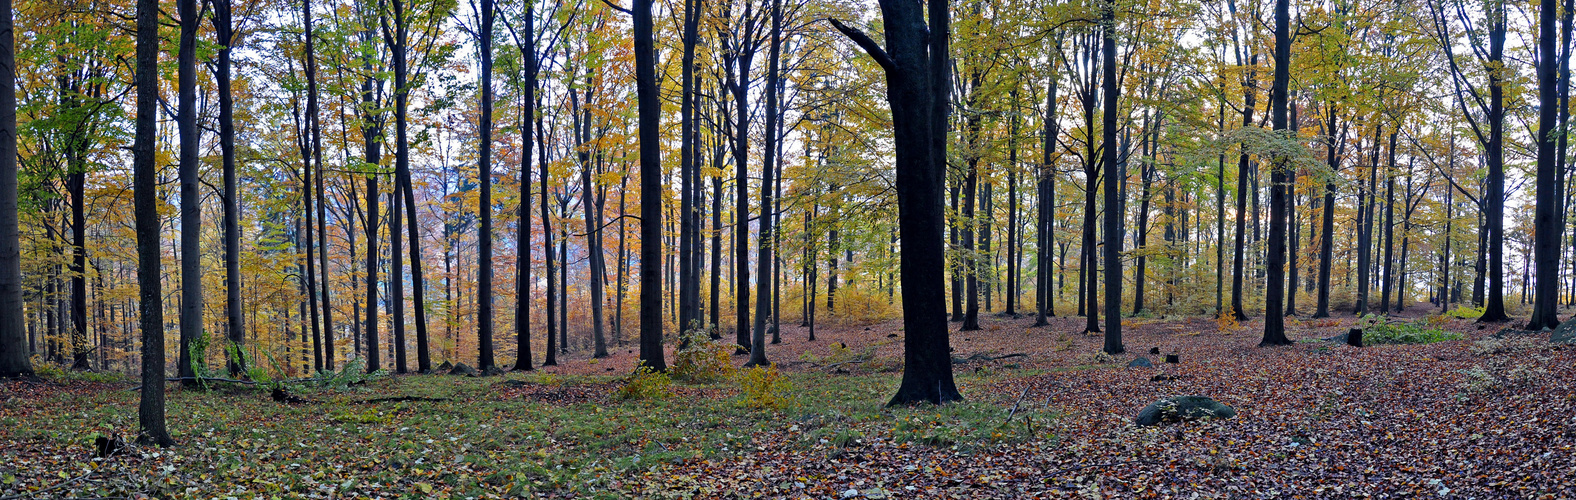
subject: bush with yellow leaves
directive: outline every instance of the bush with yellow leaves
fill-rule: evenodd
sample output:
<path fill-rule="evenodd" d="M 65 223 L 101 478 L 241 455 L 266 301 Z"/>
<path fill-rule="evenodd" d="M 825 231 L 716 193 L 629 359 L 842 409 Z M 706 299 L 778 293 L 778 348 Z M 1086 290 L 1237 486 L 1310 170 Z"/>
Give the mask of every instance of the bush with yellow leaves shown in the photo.
<path fill-rule="evenodd" d="M 720 340 L 713 340 L 705 329 L 697 328 L 684 333 L 680 348 L 674 354 L 674 363 L 670 370 L 673 379 L 689 383 L 708 383 L 720 380 L 725 380 L 734 374 L 735 368 L 731 363 L 731 355 L 734 349 L 733 344 Z"/>
<path fill-rule="evenodd" d="M 773 364 L 767 367 L 757 366 L 741 371 L 738 377 L 740 388 L 740 403 L 746 407 L 760 409 L 780 409 L 787 404 L 787 393 L 790 387 L 786 379 Z"/>
<path fill-rule="evenodd" d="M 626 377 L 624 385 L 616 392 L 619 400 L 642 400 L 663 398 L 671 395 L 671 380 L 668 374 L 654 370 L 642 362 L 632 374 Z"/>

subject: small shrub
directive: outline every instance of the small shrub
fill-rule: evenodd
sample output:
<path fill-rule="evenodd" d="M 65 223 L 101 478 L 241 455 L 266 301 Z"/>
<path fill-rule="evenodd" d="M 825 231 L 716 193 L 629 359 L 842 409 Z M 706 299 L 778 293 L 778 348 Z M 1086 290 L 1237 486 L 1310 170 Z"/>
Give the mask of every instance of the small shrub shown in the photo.
<path fill-rule="evenodd" d="M 1117 360 L 1115 357 L 1101 350 L 1100 350 L 1084 356 L 1081 364 L 1106 364 L 1113 363 Z"/>
<path fill-rule="evenodd" d="M 739 383 L 741 392 L 740 397 L 742 405 L 746 407 L 760 409 L 781 409 L 787 402 L 788 383 L 774 364 L 765 368 L 758 366 L 740 372 Z"/>
<path fill-rule="evenodd" d="M 1367 315 L 1358 323 L 1362 325 L 1365 342 L 1376 344 L 1422 344 L 1461 339 L 1460 334 L 1426 326 L 1426 323 L 1412 322 L 1393 322 L 1384 317 L 1375 315 Z"/>
<path fill-rule="evenodd" d="M 1242 328 L 1235 316 L 1232 312 L 1223 310 L 1217 315 L 1216 320 L 1218 327 L 1221 332 L 1234 332 Z"/>
<path fill-rule="evenodd" d="M 634 372 L 625 379 L 625 384 L 616 392 L 619 400 L 645 400 L 663 398 L 671 395 L 671 378 L 665 373 L 654 370 L 642 363 Z"/>
<path fill-rule="evenodd" d="M 734 368 L 731 363 L 731 355 L 734 349 L 733 345 L 723 341 L 711 339 L 706 329 L 692 329 L 683 336 L 683 347 L 677 350 L 674 356 L 674 363 L 670 371 L 673 379 L 690 383 L 708 383 L 726 379 L 734 373 Z"/>

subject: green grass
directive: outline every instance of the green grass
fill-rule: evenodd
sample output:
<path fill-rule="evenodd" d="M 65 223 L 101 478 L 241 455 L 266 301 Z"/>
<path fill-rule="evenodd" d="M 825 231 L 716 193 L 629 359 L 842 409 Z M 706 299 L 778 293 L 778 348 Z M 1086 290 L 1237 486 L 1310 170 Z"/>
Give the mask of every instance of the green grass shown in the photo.
<path fill-rule="evenodd" d="M 1363 339 L 1365 343 L 1378 344 L 1423 344 L 1462 339 L 1461 334 L 1427 326 L 1425 320 L 1412 322 L 1398 321 L 1390 321 L 1383 317 L 1375 315 L 1367 315 L 1359 323 L 1363 329 Z"/>
<path fill-rule="evenodd" d="M 735 379 L 703 385 L 673 384 L 678 395 L 622 401 L 608 393 L 621 379 L 534 374 L 475 379 L 436 375 L 391 377 L 349 387 L 299 388 L 298 393 L 318 404 L 290 406 L 274 403 L 262 389 L 221 387 L 209 392 L 173 391 L 168 395 L 168 423 L 179 446 L 146 479 L 145 490 L 193 486 L 200 496 L 217 495 L 238 484 L 255 493 L 287 496 L 333 489 L 338 496 L 455 497 L 557 490 L 593 497 L 620 497 L 621 481 L 638 481 L 641 473 L 660 473 L 663 465 L 688 460 L 720 460 L 757 452 L 757 446 L 784 446 L 807 452 L 853 446 L 872 438 L 973 452 L 999 445 L 1048 438 L 1054 415 L 1026 400 L 1010 423 L 1005 418 L 1017 395 L 991 395 L 984 385 L 1024 376 L 1023 370 L 1003 370 L 993 373 L 959 373 L 958 380 L 969 401 L 937 407 L 884 408 L 901 376 L 893 373 L 834 376 L 817 373 L 785 374 L 788 384 L 778 409 L 754 409 L 741 400 Z M 24 417 L 0 412 L 1 442 L 41 439 L 87 462 L 89 442 L 97 435 L 131 436 L 136 430 L 136 392 L 121 390 L 63 392 L 34 402 Z M 554 391 L 595 391 L 597 398 L 567 405 L 504 396 L 497 384 L 508 379 L 547 385 Z M 360 403 L 367 399 L 402 395 L 450 399 L 442 402 Z M 60 481 L 50 471 L 42 471 L 41 486 Z"/>

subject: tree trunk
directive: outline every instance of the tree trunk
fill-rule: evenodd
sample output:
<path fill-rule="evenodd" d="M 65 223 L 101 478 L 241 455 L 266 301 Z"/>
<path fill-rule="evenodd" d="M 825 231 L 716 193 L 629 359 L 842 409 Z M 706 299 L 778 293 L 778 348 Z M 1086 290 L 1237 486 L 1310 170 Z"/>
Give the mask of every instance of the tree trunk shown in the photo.
<path fill-rule="evenodd" d="M 902 383 L 888 406 L 926 401 L 937 404 L 960 399 L 953 377 L 945 310 L 944 280 L 945 262 L 942 198 L 945 178 L 946 124 L 950 94 L 949 53 L 949 0 L 930 1 L 928 30 L 920 4 L 898 0 L 881 0 L 887 51 L 863 34 L 834 21 L 835 28 L 854 39 L 884 67 L 887 78 L 888 98 L 893 114 L 900 232 L 905 242 L 899 265 L 905 290 L 903 301 L 904 343 L 904 371 Z"/>
<path fill-rule="evenodd" d="M 491 85 L 493 60 L 492 52 L 495 14 L 492 0 L 480 0 L 480 30 L 478 34 L 480 58 L 480 74 L 478 80 L 480 91 L 478 130 L 478 167 L 480 223 L 478 269 L 478 352 L 477 369 L 484 373 L 495 368 L 495 358 L 493 350 L 493 278 L 492 163 L 493 90 Z M 412 212 L 410 227 L 414 230 L 411 236 L 413 269 L 419 269 L 417 247 L 418 236 L 414 231 L 417 226 Z M 418 357 L 425 357 L 425 346 L 418 346 Z M 426 363 L 418 363 L 422 372 L 430 370 Z M 421 283 L 417 281 L 415 293 L 420 295 Z M 418 343 L 425 343 L 423 336 L 418 333 Z M 419 314 L 421 307 L 419 299 L 416 308 Z"/>
<path fill-rule="evenodd" d="M 1124 215 L 1123 200 L 1119 197 L 1117 187 L 1126 177 L 1125 164 L 1118 164 L 1117 138 L 1119 94 L 1115 34 L 1115 6 L 1107 3 L 1102 9 L 1102 59 L 1104 104 L 1102 129 L 1103 135 L 1102 160 L 1105 170 L 1104 206 L 1104 257 L 1106 326 L 1103 349 L 1108 354 L 1124 353 L 1121 331 L 1122 252 Z"/>
<path fill-rule="evenodd" d="M 1561 236 L 1557 221 L 1566 215 L 1560 213 L 1558 147 L 1555 131 L 1558 117 L 1557 108 L 1560 103 L 1557 64 L 1560 59 L 1556 46 L 1556 37 L 1560 0 L 1541 0 L 1539 11 L 1538 60 L 1536 68 L 1539 92 L 1539 111 L 1535 189 L 1534 242 L 1533 246 L 1536 268 L 1533 313 L 1525 329 L 1532 330 L 1553 329 L 1558 327 L 1559 243 Z"/>
<path fill-rule="evenodd" d="M 194 377 L 197 369 L 204 361 L 202 352 L 191 352 L 192 346 L 203 334 L 203 299 L 201 276 L 201 227 L 199 134 L 196 116 L 196 33 L 200 19 L 195 0 L 178 0 L 177 7 L 181 18 L 178 59 L 179 74 L 178 78 L 179 156 L 181 244 L 181 269 L 180 342 L 178 374 L 182 377 Z"/>
<path fill-rule="evenodd" d="M 1320 257 L 1318 275 L 1317 306 L 1312 318 L 1323 318 L 1331 316 L 1329 310 L 1333 256 L 1335 198 L 1335 184 L 1332 178 L 1325 183 L 1322 204 L 1320 236 Z M 1339 145 L 1344 139 L 1344 127 L 1340 133 L 1336 133 L 1337 117 L 1335 104 L 1331 102 L 1326 106 L 1329 140 L 1327 147 L 1327 158 L 1328 166 L 1332 174 L 1339 171 Z"/>
<path fill-rule="evenodd" d="M 660 265 L 662 253 L 661 236 L 661 211 L 662 169 L 660 161 L 660 123 L 661 105 L 656 83 L 656 58 L 652 32 L 652 0 L 633 0 L 631 7 L 633 14 L 634 50 L 636 62 L 636 84 L 639 124 L 638 137 L 641 168 L 641 268 L 640 315 L 641 325 L 639 359 L 644 366 L 657 371 L 666 371 L 662 343 L 663 331 L 661 301 L 662 278 Z"/>
<path fill-rule="evenodd" d="M 219 110 L 218 120 L 224 187 L 223 199 L 224 207 L 223 231 L 226 297 L 227 337 L 238 353 L 244 352 L 245 327 L 241 304 L 239 191 L 235 169 L 234 120 L 231 75 L 231 55 L 236 39 L 233 29 L 231 0 L 213 0 L 215 39 L 223 47 L 218 50 L 215 74 L 218 88 Z M 228 368 L 232 377 L 247 371 L 244 357 L 238 355 L 231 358 Z"/>
<path fill-rule="evenodd" d="M 163 304 L 157 186 L 157 131 L 159 83 L 157 72 L 159 11 L 158 0 L 138 0 L 136 27 L 136 119 L 133 155 L 133 184 L 137 241 L 141 342 L 141 385 L 139 409 L 139 444 L 169 447 L 175 444 L 166 429 L 164 396 L 165 364 Z M 14 89 L 13 85 L 0 85 L 0 121 L 0 177 L 8 186 L 0 185 L 0 211 L 14 215 L 14 191 L 7 192 L 15 178 Z M 13 53 L 11 16 L 12 10 L 6 7 L 0 17 L 7 23 L 0 26 L 0 59 L 10 59 Z M 31 373 L 25 357 L 7 364 L 5 372 Z M 15 219 L 8 217 L 0 232 L 10 243 L 16 232 Z M 0 64 L 0 74 L 6 82 L 13 81 L 14 64 Z M 15 255 L 11 248 L 0 252 L 7 257 Z M 2 269 L 6 275 L 13 275 L 13 269 Z"/>
<path fill-rule="evenodd" d="M 1504 102 L 1503 77 L 1499 71 L 1490 71 L 1489 76 L 1489 108 L 1486 119 L 1489 123 L 1489 138 L 1485 145 L 1488 168 L 1484 204 L 1487 264 L 1487 284 L 1485 311 L 1478 322 L 1501 322 L 1510 320 L 1504 308 L 1504 243 L 1503 225 L 1504 203 L 1504 167 L 1503 148 Z M 1489 67 L 1500 67 L 1503 63 L 1504 44 L 1506 35 L 1506 18 L 1504 2 L 1487 4 L 1498 11 L 1489 16 Z M 1543 123 L 1552 123 L 1546 119 Z"/>
<path fill-rule="evenodd" d="M 772 23 L 766 83 L 766 92 L 762 172 L 761 199 L 758 236 L 756 309 L 751 341 L 750 357 L 745 367 L 768 366 L 770 362 L 764 352 L 765 334 L 768 318 L 773 315 L 772 287 L 774 275 L 772 271 L 774 231 L 773 197 L 774 169 L 777 157 L 777 129 L 776 124 L 779 114 L 778 76 L 781 45 L 781 0 L 772 0 L 770 14 Z"/>
<path fill-rule="evenodd" d="M 16 137 L 16 93 L 14 84 L 0 85 L 0 378 L 33 376 L 29 354 L 37 349 L 33 335 L 24 333 L 24 323 L 18 205 L 19 198 Z M 156 220 L 145 221 L 144 204 L 153 211 L 154 195 L 142 192 L 153 187 L 153 146 L 142 142 L 152 140 L 155 125 L 153 113 L 157 81 L 155 75 L 140 75 L 156 64 L 157 48 L 142 45 L 157 43 L 156 33 L 138 34 L 137 69 L 138 108 L 135 189 L 138 247 L 141 257 L 145 222 L 155 223 L 152 235 L 157 238 Z M 0 0 L 0 82 L 15 82 L 15 51 L 12 0 Z M 163 432 L 162 375 L 159 389 L 157 406 L 153 408 L 145 398 L 141 412 L 143 427 L 148 429 L 150 420 L 157 419 L 157 435 L 168 441 L 167 433 Z M 138 0 L 138 27 L 156 26 L 156 0 Z M 157 367 L 162 370 L 162 333 L 158 353 Z M 145 355 L 143 361 L 145 379 L 151 362 Z M 144 147 L 147 155 L 146 162 L 141 161 Z M 152 244 L 156 255 L 157 241 Z M 158 276 L 156 269 L 150 276 Z"/>
<path fill-rule="evenodd" d="M 1293 181 L 1289 158 L 1272 158 L 1271 168 L 1269 246 L 1266 262 L 1267 279 L 1264 335 L 1259 346 L 1286 345 L 1293 344 L 1285 335 L 1282 295 L 1285 290 L 1284 273 L 1284 258 L 1286 253 L 1287 211 L 1291 205 L 1287 188 Z M 1274 71 L 1270 96 L 1272 130 L 1284 132 L 1288 129 L 1287 113 L 1290 53 L 1291 45 L 1289 22 L 1289 0 L 1276 0 L 1274 16 L 1275 22 Z"/>
<path fill-rule="evenodd" d="M 521 100 L 520 123 L 520 194 L 518 210 L 516 257 L 517 278 L 516 283 L 515 327 L 517 347 L 517 358 L 513 371 L 529 371 L 533 369 L 530 314 L 531 290 L 530 258 L 529 249 L 531 240 L 530 219 L 530 180 L 535 103 L 538 80 L 537 57 L 535 45 L 535 24 L 534 1 L 528 1 L 524 10 L 523 35 L 515 39 L 521 55 L 525 94 Z"/>

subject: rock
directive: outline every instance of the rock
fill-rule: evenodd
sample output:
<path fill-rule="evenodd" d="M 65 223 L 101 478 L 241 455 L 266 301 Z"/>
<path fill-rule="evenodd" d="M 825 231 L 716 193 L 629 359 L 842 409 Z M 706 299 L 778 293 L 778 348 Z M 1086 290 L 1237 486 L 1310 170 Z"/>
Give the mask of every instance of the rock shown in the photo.
<path fill-rule="evenodd" d="M 1208 397 L 1196 396 L 1181 396 L 1164 399 L 1151 404 L 1141 410 L 1135 419 L 1135 423 L 1142 426 L 1152 426 L 1164 423 L 1172 423 L 1197 420 L 1204 418 L 1230 418 L 1235 416 L 1236 412 L 1233 408 L 1215 401 Z"/>
<path fill-rule="evenodd" d="M 1560 324 L 1551 334 L 1550 341 L 1554 343 L 1576 343 L 1576 316 Z"/>
<path fill-rule="evenodd" d="M 1158 347 L 1152 347 L 1150 350 L 1150 354 L 1153 355 L 1159 355 L 1160 353 L 1160 348 Z"/>
<path fill-rule="evenodd" d="M 1161 373 L 1151 376 L 1150 381 L 1154 382 L 1165 381 L 1180 380 L 1185 378 L 1189 378 L 1188 376 L 1167 374 L 1168 373 Z"/>
<path fill-rule="evenodd" d="M 1179 364 L 1179 355 L 1175 354 L 1169 354 L 1165 356 L 1165 363 L 1170 364 Z"/>
<path fill-rule="evenodd" d="M 483 372 L 483 376 L 495 376 L 504 374 L 506 371 L 500 368 L 495 365 L 488 368 Z"/>
<path fill-rule="evenodd" d="M 1345 336 L 1345 343 L 1351 346 L 1360 348 L 1364 346 L 1363 339 L 1363 330 L 1359 328 L 1351 328 Z"/>
<path fill-rule="evenodd" d="M 452 375 L 462 375 L 470 377 L 476 377 L 482 374 L 468 365 L 463 363 L 458 363 L 447 372 Z"/>
<path fill-rule="evenodd" d="M 446 372 L 452 369 L 453 365 L 449 361 L 445 361 L 437 367 L 437 370 L 441 372 Z"/>
<path fill-rule="evenodd" d="M 1154 366 L 1148 358 L 1140 356 L 1128 363 L 1126 367 L 1133 368 L 1146 368 Z"/>

